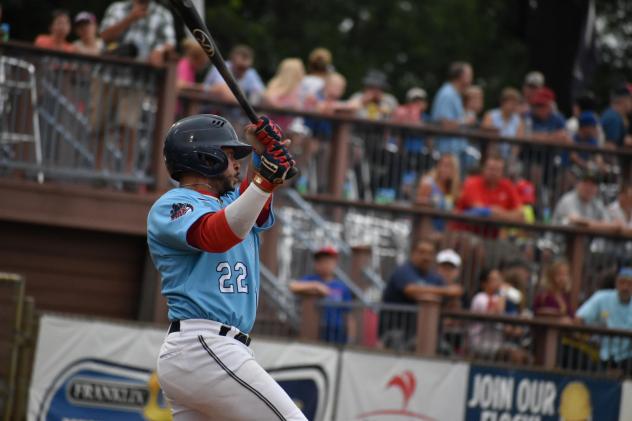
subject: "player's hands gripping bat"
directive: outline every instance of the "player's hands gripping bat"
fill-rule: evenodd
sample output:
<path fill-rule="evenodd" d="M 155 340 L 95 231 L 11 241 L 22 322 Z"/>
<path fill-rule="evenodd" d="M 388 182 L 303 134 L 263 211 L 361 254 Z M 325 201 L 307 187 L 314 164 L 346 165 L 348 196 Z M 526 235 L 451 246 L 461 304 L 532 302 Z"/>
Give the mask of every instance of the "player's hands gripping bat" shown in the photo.
<path fill-rule="evenodd" d="M 234 77 L 226 66 L 225 62 L 212 37 L 206 25 L 190 0 L 170 0 L 170 2 L 180 15 L 186 25 L 218 71 L 239 103 L 249 120 L 254 124 L 259 125 L 260 119 L 255 112 L 243 93 Z M 298 169 L 292 165 L 287 174 L 286 179 L 291 178 L 298 173 Z"/>

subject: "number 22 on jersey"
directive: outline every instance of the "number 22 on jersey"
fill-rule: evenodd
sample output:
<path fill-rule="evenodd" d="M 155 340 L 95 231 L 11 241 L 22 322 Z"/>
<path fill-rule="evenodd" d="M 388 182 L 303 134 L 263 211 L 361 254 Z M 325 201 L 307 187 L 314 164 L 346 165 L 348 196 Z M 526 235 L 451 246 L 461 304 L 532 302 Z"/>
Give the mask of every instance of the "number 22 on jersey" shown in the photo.
<path fill-rule="evenodd" d="M 248 285 L 244 282 L 247 277 L 247 267 L 241 262 L 237 262 L 232 270 L 230 264 L 227 262 L 220 262 L 215 269 L 221 274 L 218 280 L 220 293 L 235 293 L 235 286 L 236 284 L 237 293 L 248 293 Z M 233 273 L 238 274 L 234 282 L 232 282 L 232 277 Z"/>

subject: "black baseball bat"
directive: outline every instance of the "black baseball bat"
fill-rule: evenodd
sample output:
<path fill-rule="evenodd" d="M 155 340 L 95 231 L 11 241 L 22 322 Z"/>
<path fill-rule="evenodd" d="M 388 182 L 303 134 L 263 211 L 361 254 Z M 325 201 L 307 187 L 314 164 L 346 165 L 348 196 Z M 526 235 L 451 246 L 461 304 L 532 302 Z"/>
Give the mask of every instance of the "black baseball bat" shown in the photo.
<path fill-rule="evenodd" d="M 246 98 L 233 75 L 228 69 L 223 58 L 212 37 L 208 28 L 190 0 L 170 0 L 171 3 L 181 17 L 185 24 L 207 55 L 222 77 L 237 100 L 246 115 L 251 122 L 256 124 L 259 118 L 251 105 Z M 292 167 L 289 172 L 287 177 L 288 179 L 296 175 L 298 171 L 296 167 Z"/>
<path fill-rule="evenodd" d="M 223 58 L 212 37 L 208 28 L 190 0 L 169 0 L 180 15 L 186 26 L 203 49 L 224 80 L 242 108 L 249 120 L 253 123 L 257 123 L 258 117 L 251 105 L 246 98 L 233 75 L 228 69 Z"/>

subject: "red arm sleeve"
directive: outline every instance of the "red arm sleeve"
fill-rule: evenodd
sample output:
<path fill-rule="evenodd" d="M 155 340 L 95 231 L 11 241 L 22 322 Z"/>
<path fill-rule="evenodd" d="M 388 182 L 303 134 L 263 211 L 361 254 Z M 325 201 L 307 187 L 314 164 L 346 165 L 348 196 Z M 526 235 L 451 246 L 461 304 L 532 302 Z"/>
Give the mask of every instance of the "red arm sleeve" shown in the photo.
<path fill-rule="evenodd" d="M 209 213 L 204 215 L 191 225 L 187 232 L 187 240 L 188 244 L 201 250 L 213 253 L 225 252 L 237 244 L 242 241 L 231 229 L 226 219 L 224 209 L 216 213 Z"/>
<path fill-rule="evenodd" d="M 256 221 L 257 226 L 260 226 L 264 224 L 268 218 L 271 210 L 272 194 L 265 204 L 258 217 Z M 245 178 L 240 185 L 239 191 L 241 195 L 247 189 L 250 184 L 250 180 L 247 178 Z"/>

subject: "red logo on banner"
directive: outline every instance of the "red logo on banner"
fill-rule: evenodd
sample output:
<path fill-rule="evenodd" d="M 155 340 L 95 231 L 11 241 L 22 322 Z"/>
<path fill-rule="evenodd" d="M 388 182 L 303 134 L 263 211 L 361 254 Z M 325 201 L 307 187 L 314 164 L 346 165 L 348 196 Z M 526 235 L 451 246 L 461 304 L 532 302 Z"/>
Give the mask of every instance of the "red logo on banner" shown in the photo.
<path fill-rule="evenodd" d="M 414 392 L 416 388 L 416 380 L 413 373 L 409 371 L 406 371 L 400 375 L 395 376 L 388 382 L 387 387 L 395 386 L 401 389 L 404 399 L 404 410 L 408 405 L 408 403 Z"/>
<path fill-rule="evenodd" d="M 402 373 L 391 378 L 386 385 L 386 388 L 395 387 L 401 390 L 403 397 L 403 405 L 401 409 L 388 409 L 376 410 L 364 413 L 357 416 L 357 419 L 385 419 L 383 420 L 397 418 L 416 419 L 426 421 L 436 421 L 436 420 L 423 414 L 411 412 L 407 408 L 409 402 L 415 391 L 417 382 L 415 376 L 412 372 L 407 370 Z"/>

